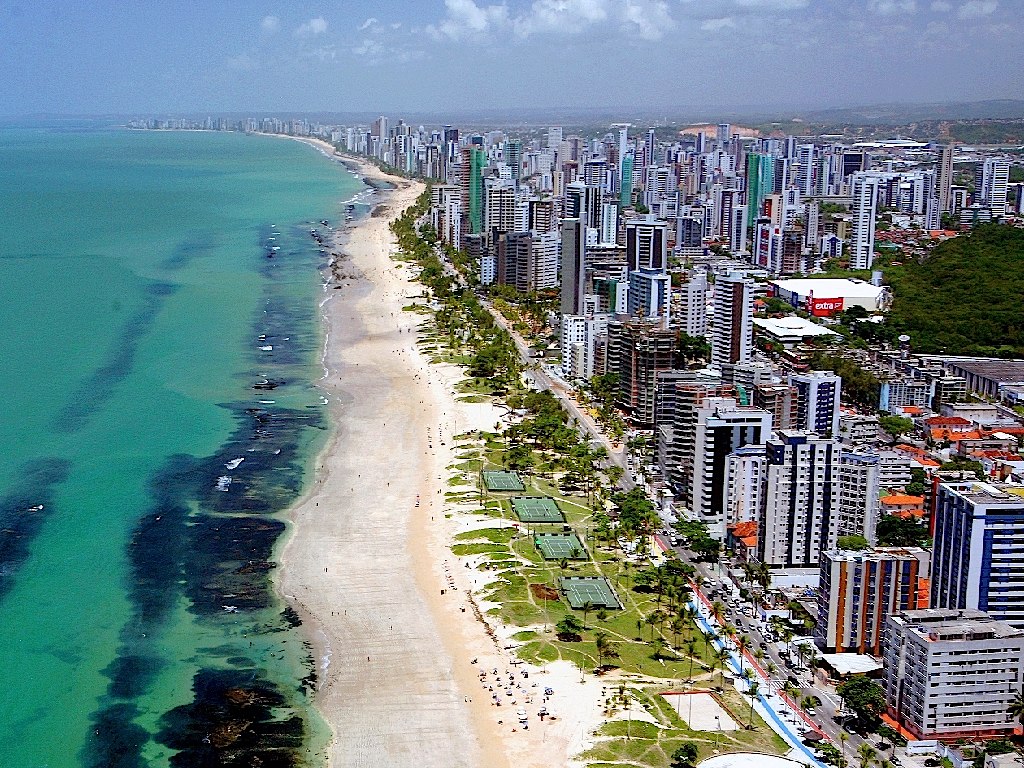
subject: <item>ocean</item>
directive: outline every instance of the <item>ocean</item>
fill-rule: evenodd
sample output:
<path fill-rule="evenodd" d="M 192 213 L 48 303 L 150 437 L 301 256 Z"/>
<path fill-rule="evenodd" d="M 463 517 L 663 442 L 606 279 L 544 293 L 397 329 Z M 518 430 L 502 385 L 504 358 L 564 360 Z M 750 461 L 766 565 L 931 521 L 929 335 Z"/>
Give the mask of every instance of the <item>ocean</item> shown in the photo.
<path fill-rule="evenodd" d="M 4 391 L 0 447 L 0 766 L 29 768 L 232 765 L 299 766 L 321 764 L 328 733 L 311 706 L 316 666 L 294 615 L 273 592 L 274 559 L 288 527 L 285 511 L 301 494 L 331 425 L 316 380 L 322 375 L 321 274 L 327 258 L 312 235 L 344 220 L 345 204 L 365 189 L 357 178 L 307 145 L 278 138 L 222 133 L 133 131 L 76 124 L 0 127 L 0 376 Z"/>

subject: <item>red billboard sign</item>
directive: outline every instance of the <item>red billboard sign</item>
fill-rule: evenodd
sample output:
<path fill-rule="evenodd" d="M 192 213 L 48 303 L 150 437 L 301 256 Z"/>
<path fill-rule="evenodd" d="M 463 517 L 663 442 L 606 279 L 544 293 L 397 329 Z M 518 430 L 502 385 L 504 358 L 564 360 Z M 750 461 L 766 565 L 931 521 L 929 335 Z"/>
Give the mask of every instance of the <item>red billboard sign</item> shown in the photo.
<path fill-rule="evenodd" d="M 829 317 L 838 312 L 844 311 L 844 298 L 816 298 L 812 296 L 807 300 L 808 310 L 813 316 L 822 317 Z"/>

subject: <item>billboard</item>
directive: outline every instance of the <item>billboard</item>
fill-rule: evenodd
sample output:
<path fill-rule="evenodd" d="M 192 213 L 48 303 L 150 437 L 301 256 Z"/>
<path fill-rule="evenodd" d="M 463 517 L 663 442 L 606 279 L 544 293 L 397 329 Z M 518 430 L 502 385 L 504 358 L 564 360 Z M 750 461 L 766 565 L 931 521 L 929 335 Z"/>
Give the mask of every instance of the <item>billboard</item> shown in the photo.
<path fill-rule="evenodd" d="M 808 296 L 807 303 L 807 310 L 812 316 L 821 317 L 829 317 L 844 310 L 844 300 L 842 297 L 836 298 L 817 298 L 813 296 Z"/>

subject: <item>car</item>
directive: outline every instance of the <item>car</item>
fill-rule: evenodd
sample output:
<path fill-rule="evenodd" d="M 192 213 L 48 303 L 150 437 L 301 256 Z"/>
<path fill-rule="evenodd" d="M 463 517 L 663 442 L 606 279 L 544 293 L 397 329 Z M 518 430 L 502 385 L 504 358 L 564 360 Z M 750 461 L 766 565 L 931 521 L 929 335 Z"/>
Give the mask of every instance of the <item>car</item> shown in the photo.
<path fill-rule="evenodd" d="M 815 708 L 813 707 L 808 707 L 805 711 L 807 715 L 812 716 L 816 716 L 817 712 Z"/>

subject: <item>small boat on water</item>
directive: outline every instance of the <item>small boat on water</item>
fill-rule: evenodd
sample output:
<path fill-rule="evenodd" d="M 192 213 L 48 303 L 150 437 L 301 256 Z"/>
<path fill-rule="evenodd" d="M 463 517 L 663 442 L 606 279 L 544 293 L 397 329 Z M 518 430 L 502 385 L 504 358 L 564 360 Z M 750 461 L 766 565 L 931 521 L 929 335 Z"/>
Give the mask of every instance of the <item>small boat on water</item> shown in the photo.
<path fill-rule="evenodd" d="M 225 464 L 226 469 L 231 470 L 235 469 L 245 460 L 243 456 L 242 458 L 237 458 L 230 461 Z"/>
<path fill-rule="evenodd" d="M 226 492 L 229 488 L 233 479 L 229 476 L 226 475 L 218 477 L 216 485 L 216 489 L 219 491 Z"/>
<path fill-rule="evenodd" d="M 259 347 L 260 351 L 271 351 L 273 350 L 273 346 L 271 345 L 265 345 Z"/>

